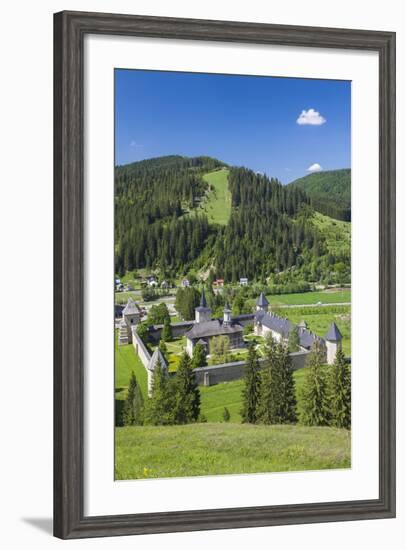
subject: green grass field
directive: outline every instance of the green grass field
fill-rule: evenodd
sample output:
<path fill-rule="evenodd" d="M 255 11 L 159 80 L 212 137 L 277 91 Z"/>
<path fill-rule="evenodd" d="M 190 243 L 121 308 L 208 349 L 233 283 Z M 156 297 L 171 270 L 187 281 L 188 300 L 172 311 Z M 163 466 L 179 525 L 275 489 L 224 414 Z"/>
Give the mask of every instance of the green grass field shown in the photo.
<path fill-rule="evenodd" d="M 317 212 L 315 212 L 313 218 L 313 223 L 323 234 L 326 238 L 327 246 L 329 251 L 334 254 L 350 254 L 351 244 L 351 222 L 347 222 L 334 219 Z"/>
<path fill-rule="evenodd" d="M 135 352 L 134 348 L 131 344 L 122 346 L 118 346 L 117 332 L 116 330 L 115 349 L 115 397 L 117 400 L 121 400 L 125 399 L 128 385 L 133 370 L 145 400 L 147 397 L 147 373 L 138 356 Z"/>
<path fill-rule="evenodd" d="M 306 321 L 309 330 L 320 336 L 324 337 L 330 326 L 333 321 L 335 322 L 343 336 L 342 346 L 344 352 L 347 356 L 351 356 L 351 310 L 350 306 L 330 306 L 332 307 L 300 308 L 283 308 L 277 313 L 286 317 L 296 325 L 302 320 Z"/>
<path fill-rule="evenodd" d="M 169 342 L 166 342 L 169 364 L 169 372 L 176 372 L 180 362 L 181 356 L 185 349 L 186 345 L 186 340 L 185 336 L 180 338 L 176 338 Z M 151 350 L 154 351 L 158 346 L 156 345 L 151 345 Z"/>
<path fill-rule="evenodd" d="M 346 303 L 351 303 L 351 289 L 330 289 L 328 290 L 289 294 L 273 295 L 267 295 L 267 299 L 271 305 L 278 305 L 282 306 L 287 305 L 316 305 L 319 301 L 323 304 Z"/>
<path fill-rule="evenodd" d="M 114 296 L 115 304 L 122 305 L 127 304 L 129 298 L 131 298 L 139 304 L 142 300 L 141 296 L 139 292 L 131 291 L 129 292 L 115 292 L 115 298 Z"/>
<path fill-rule="evenodd" d="M 270 426 L 224 423 L 205 423 L 180 426 L 155 427 L 151 426 L 116 428 L 115 479 L 157 478 L 242 473 L 292 471 L 314 470 L 350 467 L 350 453 L 351 435 L 348 431 L 331 428 L 294 426 Z"/>
<path fill-rule="evenodd" d="M 209 222 L 215 224 L 226 225 L 230 217 L 231 211 L 231 195 L 228 188 L 228 180 L 229 170 L 224 168 L 223 169 L 210 172 L 204 175 L 203 179 L 215 189 L 209 193 L 207 199 L 202 204 L 202 208 L 207 214 Z"/>

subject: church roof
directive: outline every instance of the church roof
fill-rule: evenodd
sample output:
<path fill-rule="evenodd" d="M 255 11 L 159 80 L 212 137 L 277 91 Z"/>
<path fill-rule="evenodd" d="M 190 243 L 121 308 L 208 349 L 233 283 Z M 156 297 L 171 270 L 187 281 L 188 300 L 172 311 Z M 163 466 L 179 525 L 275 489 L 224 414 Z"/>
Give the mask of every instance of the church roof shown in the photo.
<path fill-rule="evenodd" d="M 335 342 L 337 341 L 341 341 L 342 339 L 342 335 L 336 324 L 333 322 L 330 326 L 330 327 L 325 337 L 326 340 Z"/>
<path fill-rule="evenodd" d="M 205 295 L 204 286 L 202 289 L 200 300 L 200 307 L 205 308 L 207 308 L 207 303 Z"/>
<path fill-rule="evenodd" d="M 258 321 L 264 326 L 280 334 L 285 338 L 287 338 L 294 325 L 288 320 L 277 316 L 273 314 L 263 313 L 265 312 L 260 312 L 256 316 L 257 321 Z"/>
<path fill-rule="evenodd" d="M 256 302 L 256 305 L 260 307 L 265 307 L 269 305 L 269 303 L 265 296 L 263 292 L 262 291 Z"/>
<path fill-rule="evenodd" d="M 282 335 L 283 338 L 287 339 L 290 333 L 293 329 L 295 325 L 288 320 L 275 315 L 259 311 L 255 316 L 256 321 L 260 323 L 264 326 L 277 333 Z M 302 348 L 310 349 L 315 341 L 320 339 L 310 331 L 298 326 L 299 344 Z"/>
<path fill-rule="evenodd" d="M 243 327 L 237 323 L 223 324 L 222 320 L 218 319 L 195 324 L 192 329 L 185 334 L 186 338 L 192 339 L 209 337 L 229 334 L 238 333 L 243 331 Z"/>
<path fill-rule="evenodd" d="M 131 298 L 129 298 L 127 304 L 124 309 L 123 312 L 124 315 L 132 314 L 141 312 L 138 306 L 135 301 Z"/>
<path fill-rule="evenodd" d="M 167 367 L 167 363 L 160 349 L 158 347 L 154 352 L 147 366 L 147 370 L 154 371 L 157 364 L 158 360 L 160 361 L 162 366 L 166 369 Z"/>

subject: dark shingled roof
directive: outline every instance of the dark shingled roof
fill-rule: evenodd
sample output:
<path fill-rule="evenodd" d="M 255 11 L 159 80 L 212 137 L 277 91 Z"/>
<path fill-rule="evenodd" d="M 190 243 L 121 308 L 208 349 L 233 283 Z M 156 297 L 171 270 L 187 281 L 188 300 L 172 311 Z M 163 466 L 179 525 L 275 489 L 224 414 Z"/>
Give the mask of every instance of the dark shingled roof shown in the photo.
<path fill-rule="evenodd" d="M 277 316 L 273 314 L 269 314 L 261 311 L 255 315 L 255 320 L 271 330 L 280 334 L 286 339 L 289 337 L 289 334 L 293 329 L 295 325 L 288 320 Z M 300 346 L 307 349 L 310 349 L 315 341 L 322 340 L 308 330 L 303 328 L 298 327 L 299 341 Z"/>
<path fill-rule="evenodd" d="M 135 301 L 131 298 L 129 298 L 127 304 L 124 309 L 123 312 L 124 315 L 132 314 L 141 312 L 138 306 Z"/>
<path fill-rule="evenodd" d="M 299 328 L 299 342 L 301 347 L 308 349 L 310 349 L 316 340 L 320 340 L 321 342 L 321 339 L 308 330 L 306 329 Z"/>
<path fill-rule="evenodd" d="M 229 334 L 238 333 L 243 331 L 243 327 L 237 323 L 224 324 L 221 320 L 216 319 L 209 321 L 200 323 L 196 323 L 191 330 L 186 333 L 185 336 L 190 339 L 201 338 Z"/>
<path fill-rule="evenodd" d="M 204 288 L 202 288 L 201 296 L 200 301 L 200 307 L 207 308 L 207 302 L 206 300 Z"/>
<path fill-rule="evenodd" d="M 287 338 L 294 325 L 288 320 L 277 316 L 273 314 L 263 313 L 265 312 L 260 312 L 256 315 L 256 319 L 264 326 L 280 334 L 285 338 Z"/>
<path fill-rule="evenodd" d="M 158 361 L 158 359 L 161 363 L 161 364 L 164 369 L 167 369 L 167 363 L 160 349 L 158 347 L 154 352 L 147 366 L 147 369 L 151 371 L 155 371 L 154 370 Z"/>
<path fill-rule="evenodd" d="M 337 342 L 335 341 L 341 341 L 342 339 L 342 335 L 336 324 L 333 322 L 330 326 L 329 330 L 325 336 L 325 340 Z"/>
<path fill-rule="evenodd" d="M 256 305 L 260 307 L 265 307 L 269 305 L 269 303 L 265 296 L 263 292 L 262 291 L 256 302 Z"/>

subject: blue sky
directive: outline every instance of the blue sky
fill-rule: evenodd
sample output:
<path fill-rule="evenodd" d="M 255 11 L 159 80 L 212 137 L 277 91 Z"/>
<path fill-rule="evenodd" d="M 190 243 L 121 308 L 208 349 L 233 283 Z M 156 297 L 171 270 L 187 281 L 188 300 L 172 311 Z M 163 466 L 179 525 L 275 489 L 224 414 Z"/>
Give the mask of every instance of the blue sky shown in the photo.
<path fill-rule="evenodd" d="M 350 124 L 351 82 L 339 81 L 206 74 L 115 69 L 115 146 L 116 164 L 124 164 L 147 158 L 175 154 L 190 156 L 206 155 L 218 158 L 232 165 L 245 166 L 255 171 L 264 173 L 285 183 L 315 171 L 350 167 Z"/>

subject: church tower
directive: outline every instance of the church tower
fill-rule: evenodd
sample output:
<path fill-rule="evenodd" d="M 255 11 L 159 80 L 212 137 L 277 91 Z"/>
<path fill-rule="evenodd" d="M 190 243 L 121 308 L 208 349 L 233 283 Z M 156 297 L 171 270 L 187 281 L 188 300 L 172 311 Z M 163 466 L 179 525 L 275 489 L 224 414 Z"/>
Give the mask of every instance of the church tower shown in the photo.
<path fill-rule="evenodd" d="M 223 312 L 223 325 L 225 325 L 226 326 L 231 324 L 231 313 L 232 313 L 227 303 L 226 302 Z"/>
<path fill-rule="evenodd" d="M 259 311 L 268 312 L 268 309 L 269 303 L 265 296 L 263 292 L 262 291 L 256 302 L 256 311 Z"/>
<path fill-rule="evenodd" d="M 336 324 L 333 322 L 330 326 L 329 330 L 325 337 L 327 352 L 327 364 L 333 364 L 337 353 L 338 349 L 341 349 L 342 343 L 342 336 Z"/>
<path fill-rule="evenodd" d="M 202 290 L 200 301 L 200 305 L 196 308 L 195 309 L 195 322 L 198 323 L 206 322 L 211 320 L 211 317 L 212 313 L 210 308 L 208 307 L 205 295 L 204 287 Z"/>

